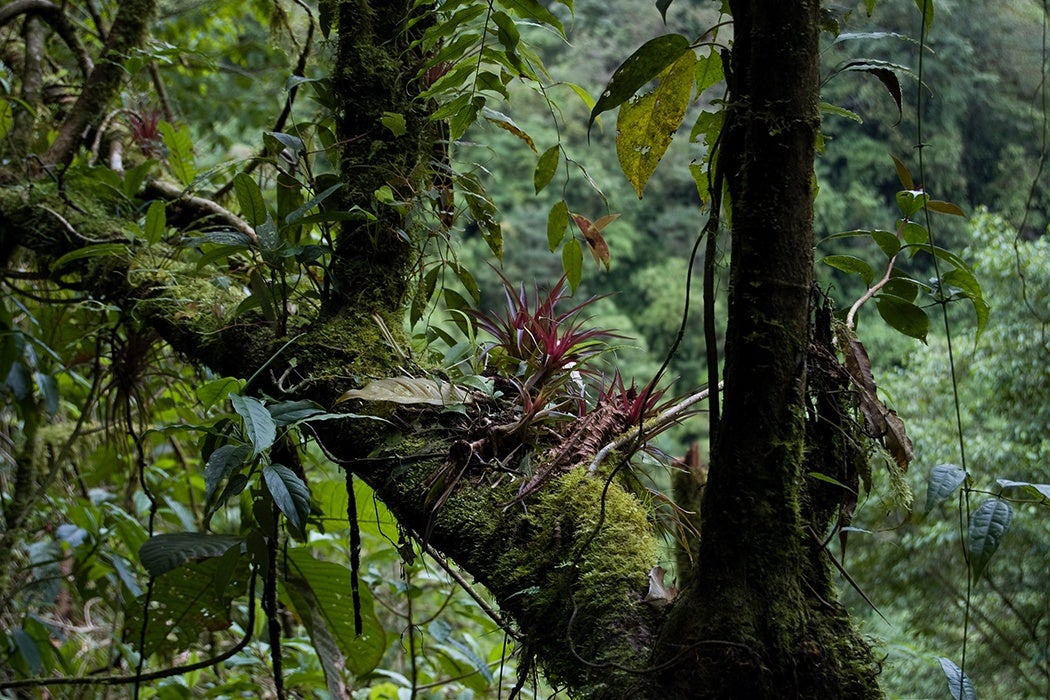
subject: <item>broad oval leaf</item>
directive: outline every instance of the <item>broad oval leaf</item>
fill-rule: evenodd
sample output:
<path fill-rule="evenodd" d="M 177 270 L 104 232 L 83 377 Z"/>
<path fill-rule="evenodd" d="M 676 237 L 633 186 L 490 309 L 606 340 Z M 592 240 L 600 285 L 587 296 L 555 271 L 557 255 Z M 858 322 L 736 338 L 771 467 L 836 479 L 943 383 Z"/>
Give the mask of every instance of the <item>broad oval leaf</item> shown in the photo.
<path fill-rule="evenodd" d="M 876 303 L 878 311 L 887 324 L 901 333 L 925 342 L 929 327 L 929 318 L 923 309 L 910 301 L 888 294 L 879 294 Z"/>
<path fill-rule="evenodd" d="M 948 683 L 949 691 L 955 700 L 977 700 L 976 690 L 967 676 L 953 661 L 943 657 L 937 657 Z"/>
<path fill-rule="evenodd" d="M 649 40 L 638 49 L 617 68 L 605 89 L 592 108 L 588 125 L 589 130 L 598 115 L 619 106 L 629 99 L 648 82 L 656 78 L 662 71 L 673 63 L 684 53 L 690 49 L 690 41 L 680 34 L 667 34 Z"/>
<path fill-rule="evenodd" d="M 646 184 L 671 143 L 673 135 L 682 123 L 691 97 L 694 80 L 694 68 L 697 61 L 694 51 L 688 50 L 680 55 L 668 69 L 661 74 L 655 89 L 633 101 L 625 102 L 621 105 L 617 120 L 617 155 L 623 172 L 634 188 L 637 195 L 641 198 Z"/>
<path fill-rule="evenodd" d="M 280 427 L 296 424 L 325 412 L 323 408 L 315 402 L 308 400 L 288 401 L 270 404 L 267 408 L 276 425 Z"/>
<path fill-rule="evenodd" d="M 280 464 L 268 464 L 263 469 L 262 475 L 268 490 L 273 498 L 276 505 L 287 518 L 295 533 L 300 535 L 304 534 L 306 521 L 311 511 L 311 498 L 309 488 L 290 468 Z"/>
<path fill-rule="evenodd" d="M 1003 537 L 1009 529 L 1012 518 L 1012 509 L 1007 501 L 996 498 L 985 500 L 971 516 L 968 531 L 968 549 L 970 557 L 972 580 L 976 582 L 984 572 L 991 558 L 1000 545 Z"/>
<path fill-rule="evenodd" d="M 244 464 L 251 452 L 251 448 L 246 445 L 223 445 L 216 449 L 209 455 L 205 468 L 206 503 L 212 504 L 214 498 L 219 485 L 232 473 Z M 216 508 L 222 504 L 216 504 Z"/>
<path fill-rule="evenodd" d="M 560 146 L 556 145 L 546 150 L 539 158 L 534 174 L 534 180 L 535 192 L 538 194 L 551 182 L 556 173 L 559 164 L 560 156 Z"/>
<path fill-rule="evenodd" d="M 139 548 L 139 559 L 151 576 L 156 577 L 174 569 L 191 560 L 220 557 L 233 547 L 243 547 L 245 541 L 243 537 L 227 535 L 218 535 L 207 533 L 184 532 L 154 535 Z"/>
<path fill-rule="evenodd" d="M 245 435 L 252 448 L 252 456 L 254 457 L 270 447 L 276 439 L 276 425 L 268 410 L 258 399 L 237 395 L 231 395 L 231 402 L 236 413 L 242 417 L 245 429 Z"/>
<path fill-rule="evenodd" d="M 864 281 L 866 285 L 870 287 L 874 283 L 875 274 L 874 270 L 869 263 L 854 256 L 848 255 L 829 255 L 822 259 L 823 263 L 829 266 L 842 271 L 853 274 L 858 274 Z"/>
<path fill-rule="evenodd" d="M 925 510 L 928 513 L 935 507 L 947 499 L 957 488 L 963 484 L 967 477 L 966 471 L 957 465 L 951 464 L 942 464 L 934 467 L 931 471 L 928 483 Z"/>
<path fill-rule="evenodd" d="M 1050 501 L 1050 484 L 1036 484 L 1028 482 L 1022 482 L 1003 479 L 998 479 L 997 484 L 1002 488 L 1022 488 L 1029 492 L 1032 496 L 1045 500 Z"/>

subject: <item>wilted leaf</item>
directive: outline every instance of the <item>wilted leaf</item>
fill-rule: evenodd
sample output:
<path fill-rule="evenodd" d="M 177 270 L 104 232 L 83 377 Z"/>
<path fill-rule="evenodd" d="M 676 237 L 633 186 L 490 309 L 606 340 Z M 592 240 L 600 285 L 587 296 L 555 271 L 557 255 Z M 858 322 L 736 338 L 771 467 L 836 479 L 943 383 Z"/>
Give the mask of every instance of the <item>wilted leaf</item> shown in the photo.
<path fill-rule="evenodd" d="M 346 391 L 336 402 L 337 404 L 352 399 L 359 399 L 367 401 L 387 401 L 400 404 L 422 404 L 443 406 L 470 403 L 471 399 L 467 392 L 449 383 L 434 379 L 397 377 L 373 380 L 362 388 Z"/>
<path fill-rule="evenodd" d="M 643 601 L 650 602 L 656 601 L 671 602 L 677 597 L 678 592 L 677 588 L 670 586 L 666 586 L 664 582 L 666 572 L 660 565 L 652 568 L 649 574 L 649 589 Z"/>
<path fill-rule="evenodd" d="M 618 218 L 620 214 L 607 215 L 593 222 L 581 215 L 573 213 L 572 217 L 587 242 L 589 249 L 597 264 L 602 265 L 608 270 L 611 258 L 608 246 L 601 232 L 607 225 Z"/>

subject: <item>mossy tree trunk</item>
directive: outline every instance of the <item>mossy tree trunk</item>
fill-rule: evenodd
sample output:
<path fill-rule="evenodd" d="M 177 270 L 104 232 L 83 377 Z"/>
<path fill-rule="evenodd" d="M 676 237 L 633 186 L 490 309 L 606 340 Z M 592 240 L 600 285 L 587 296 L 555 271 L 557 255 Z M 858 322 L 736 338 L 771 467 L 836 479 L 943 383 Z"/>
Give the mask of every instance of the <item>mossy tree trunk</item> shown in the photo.
<path fill-rule="evenodd" d="M 642 601 L 657 551 L 643 510 L 632 495 L 576 469 L 538 493 L 526 509 L 511 506 L 515 484 L 492 485 L 483 474 L 470 473 L 435 514 L 432 495 L 435 471 L 460 469 L 470 424 L 420 410 L 402 420 L 400 442 L 373 421 L 327 425 L 319 436 L 329 454 L 370 484 L 408 530 L 421 534 L 490 589 L 521 630 L 526 645 L 553 679 L 581 697 L 640 698 L 877 697 L 871 654 L 837 604 L 821 538 L 836 507 L 831 494 L 812 488 L 804 478 L 813 448 L 806 368 L 811 336 L 813 152 L 819 117 L 817 109 L 819 0 L 735 0 L 731 110 L 721 156 L 733 201 L 732 262 L 723 415 L 714 440 L 700 549 L 689 587 L 665 609 Z M 339 117 L 344 205 L 376 211 L 376 221 L 347 223 L 336 238 L 330 291 L 319 314 L 283 337 L 268 323 L 202 326 L 192 314 L 173 315 L 149 284 L 134 288 L 117 261 L 82 267 L 82 289 L 130 309 L 194 362 L 243 378 L 266 366 L 253 389 L 288 400 L 311 399 L 330 407 L 340 394 L 373 378 L 401 375 L 403 363 L 380 332 L 376 318 L 398 333 L 419 234 L 402 208 L 376 205 L 374 193 L 385 186 L 405 200 L 427 186 L 437 134 L 415 80 L 422 61 L 414 36 L 426 22 L 409 22 L 427 6 L 408 1 L 340 0 L 335 14 L 339 37 L 333 85 L 342 101 Z M 70 231 L 90 227 L 94 239 L 119 238 L 120 221 L 98 223 L 72 209 L 58 220 L 20 190 L 0 193 L 1 254 L 8 259 L 16 241 L 46 257 L 83 245 Z M 381 121 L 385 112 L 404 116 L 408 132 L 396 137 Z"/>

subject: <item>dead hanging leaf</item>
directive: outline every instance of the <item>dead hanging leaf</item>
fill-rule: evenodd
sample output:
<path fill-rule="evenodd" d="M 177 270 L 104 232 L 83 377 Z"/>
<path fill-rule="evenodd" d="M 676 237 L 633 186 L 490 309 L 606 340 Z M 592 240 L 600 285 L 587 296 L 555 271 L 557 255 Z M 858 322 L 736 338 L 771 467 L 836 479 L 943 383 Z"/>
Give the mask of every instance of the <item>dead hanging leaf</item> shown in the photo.
<path fill-rule="evenodd" d="M 443 406 L 470 403 L 470 395 L 462 389 L 451 384 L 428 378 L 408 378 L 400 377 L 373 380 L 360 389 L 349 390 L 339 397 L 336 404 L 353 399 L 359 399 L 367 401 L 384 401 L 402 404 L 422 404 Z"/>
<path fill-rule="evenodd" d="M 604 265 L 607 271 L 610 266 L 611 257 L 608 246 L 601 233 L 606 226 L 617 219 L 620 215 L 616 214 L 604 216 L 593 222 L 582 215 L 573 213 L 572 217 L 588 244 L 589 249 L 597 264 Z"/>
<path fill-rule="evenodd" d="M 904 422 L 897 415 L 895 411 L 888 410 L 884 417 L 887 429 L 884 438 L 884 445 L 892 455 L 902 471 L 906 471 L 914 457 L 912 442 L 905 432 Z"/>
<path fill-rule="evenodd" d="M 673 601 L 676 597 L 678 593 L 677 588 L 665 585 L 664 580 L 666 572 L 662 567 L 657 566 L 652 568 L 649 574 L 649 588 L 644 600 L 646 602 L 657 602 L 664 603 Z"/>

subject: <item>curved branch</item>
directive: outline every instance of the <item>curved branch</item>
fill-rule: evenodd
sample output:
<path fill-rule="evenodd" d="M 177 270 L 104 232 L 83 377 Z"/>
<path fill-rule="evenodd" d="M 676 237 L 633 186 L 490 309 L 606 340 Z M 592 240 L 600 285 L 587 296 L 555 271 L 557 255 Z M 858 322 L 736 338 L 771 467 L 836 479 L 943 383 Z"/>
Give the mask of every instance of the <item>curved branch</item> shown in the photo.
<path fill-rule="evenodd" d="M 258 238 L 252 226 L 242 219 L 212 200 L 192 195 L 178 185 L 160 180 L 150 179 L 146 184 L 143 194 L 146 199 L 156 198 L 174 202 L 187 209 L 190 216 L 196 219 L 213 218 L 244 234 L 257 246 Z"/>
<path fill-rule="evenodd" d="M 89 77 L 93 69 L 93 64 L 90 57 L 80 41 L 72 24 L 65 15 L 61 8 L 48 0 L 16 0 L 0 7 L 0 26 L 4 26 L 22 14 L 38 16 L 54 30 L 78 59 L 81 71 L 85 78 Z"/>
<path fill-rule="evenodd" d="M 119 4 L 119 9 L 100 60 L 85 81 L 84 88 L 59 130 L 57 137 L 40 159 L 45 167 L 68 163 L 80 143 L 86 128 L 104 115 L 112 101 L 118 94 L 126 74 L 123 65 L 132 51 L 143 43 L 156 5 L 155 0 L 134 0 Z M 42 0 L 20 0 L 31 3 Z"/>

